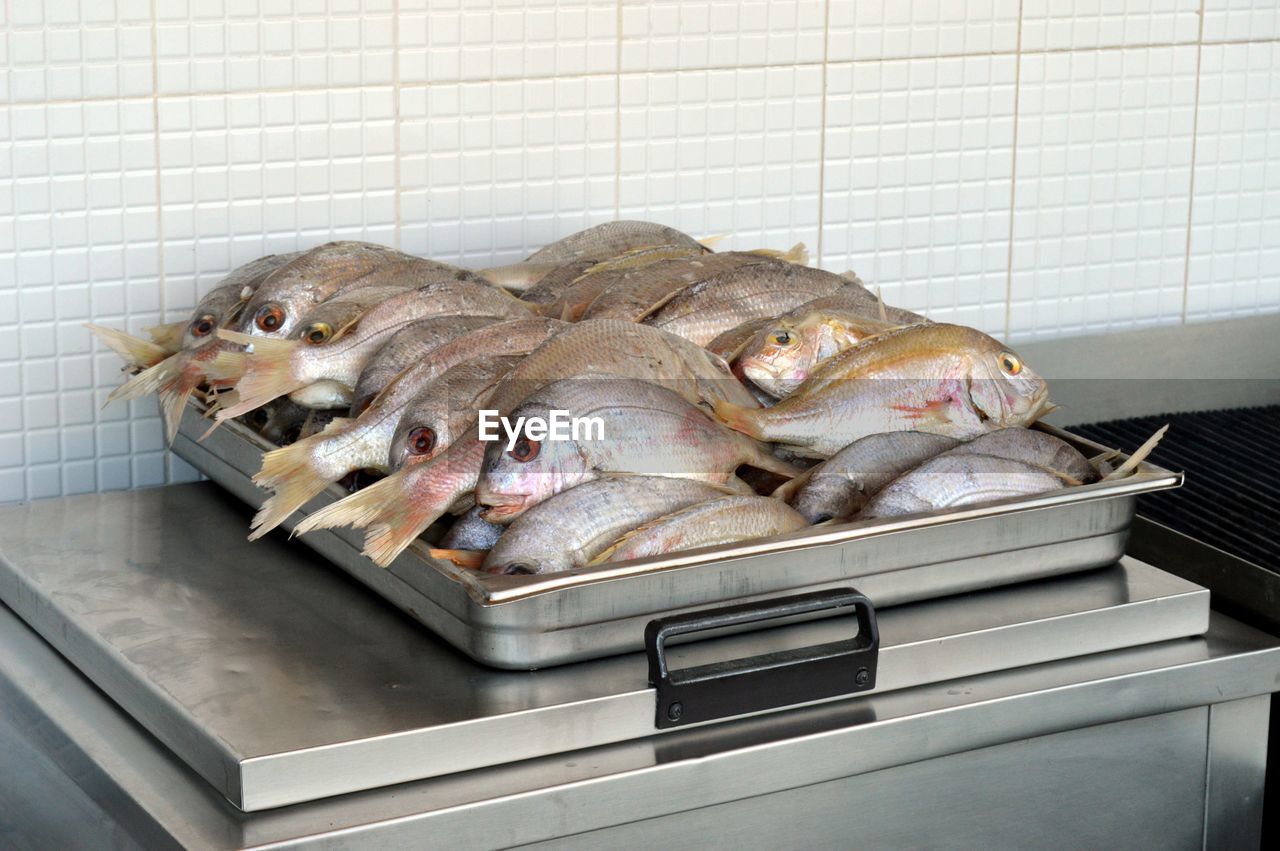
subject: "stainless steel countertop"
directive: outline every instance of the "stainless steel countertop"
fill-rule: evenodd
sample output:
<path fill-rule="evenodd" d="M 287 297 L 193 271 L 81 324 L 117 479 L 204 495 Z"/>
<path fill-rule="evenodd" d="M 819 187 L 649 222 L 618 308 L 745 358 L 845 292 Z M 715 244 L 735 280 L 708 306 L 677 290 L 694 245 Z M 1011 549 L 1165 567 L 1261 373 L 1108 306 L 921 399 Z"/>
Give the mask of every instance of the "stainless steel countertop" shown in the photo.
<path fill-rule="evenodd" d="M 209 483 L 34 503 L 0 512 L 0 597 L 157 737 L 241 808 L 253 810 L 653 735 L 654 698 L 643 653 L 535 672 L 498 671 L 473 663 L 316 555 L 279 535 L 251 544 L 243 538 L 248 509 Z M 1199 633 L 1207 627 L 1208 594 L 1190 583 L 1132 561 L 1115 568 L 882 610 L 879 691 Z M 717 658 L 743 658 L 776 649 L 781 640 L 800 647 L 844 638 L 849 624 L 831 620 L 672 647 L 669 657 L 677 668 Z"/>

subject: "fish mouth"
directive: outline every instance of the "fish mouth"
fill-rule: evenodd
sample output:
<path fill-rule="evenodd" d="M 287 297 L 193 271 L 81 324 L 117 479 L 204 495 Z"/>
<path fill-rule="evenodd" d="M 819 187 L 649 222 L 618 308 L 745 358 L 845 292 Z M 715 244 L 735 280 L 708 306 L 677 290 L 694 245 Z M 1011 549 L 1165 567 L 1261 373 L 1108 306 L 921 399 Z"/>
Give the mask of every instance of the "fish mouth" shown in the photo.
<path fill-rule="evenodd" d="M 529 494 L 516 494 L 494 493 L 477 489 L 475 497 L 478 505 L 482 506 L 482 511 L 478 513 L 482 519 L 492 523 L 500 523 L 523 512 L 529 498 Z"/>

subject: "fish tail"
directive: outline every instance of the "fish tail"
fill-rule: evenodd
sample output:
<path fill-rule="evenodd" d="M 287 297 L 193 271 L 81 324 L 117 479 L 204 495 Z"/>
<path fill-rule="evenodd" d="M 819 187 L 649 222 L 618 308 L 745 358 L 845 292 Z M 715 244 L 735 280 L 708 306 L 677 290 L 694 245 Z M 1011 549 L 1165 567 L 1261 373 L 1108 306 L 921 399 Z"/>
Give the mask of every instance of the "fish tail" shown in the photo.
<path fill-rule="evenodd" d="M 429 498 L 417 498 L 413 492 L 415 473 L 427 468 L 422 466 L 399 471 L 364 489 L 359 491 L 308 516 L 295 527 L 294 534 L 302 534 L 318 529 L 348 526 L 367 529 L 363 553 L 380 566 L 386 567 L 424 530 L 449 507 Z"/>
<path fill-rule="evenodd" d="M 236 404 L 224 408 L 216 415 L 223 420 L 245 414 L 279 397 L 305 386 L 307 382 L 296 374 L 294 354 L 298 351 L 298 341 L 255 337 L 223 329 L 218 332 L 220 338 L 228 342 L 245 345 L 247 350 L 243 353 L 245 370 L 234 386 L 240 397 Z"/>
<path fill-rule="evenodd" d="M 806 245 L 802 242 L 799 242 L 786 251 L 763 248 L 750 250 L 750 253 L 781 260 L 798 265 L 807 266 L 810 261 L 810 255 Z"/>
<path fill-rule="evenodd" d="M 163 349 L 168 354 L 175 353 L 181 349 L 183 336 L 188 323 L 180 321 L 157 325 L 144 329 L 155 344 Z"/>
<path fill-rule="evenodd" d="M 288 446 L 265 453 L 259 472 L 253 476 L 253 482 L 260 487 L 274 491 L 273 495 L 266 500 L 251 522 L 250 540 L 256 540 L 277 527 L 311 499 L 351 470 L 347 464 L 333 463 L 340 455 L 333 450 L 332 444 L 339 443 L 353 420 L 348 418 L 336 418 L 321 431 Z"/>
<path fill-rule="evenodd" d="M 158 393 L 159 404 L 167 445 L 172 445 L 180 425 L 183 412 L 188 400 L 194 392 L 195 387 L 189 383 L 179 380 L 174 382 L 171 386 L 161 389 Z"/>
<path fill-rule="evenodd" d="M 762 439 L 757 410 L 736 405 L 725 400 L 717 398 L 710 401 L 716 418 L 732 429 L 757 439 Z"/>
<path fill-rule="evenodd" d="M 147 341 L 121 330 L 110 328 L 92 323 L 84 323 L 84 327 L 88 328 L 99 340 L 115 352 L 130 366 L 141 367 L 151 367 L 161 362 L 173 352 L 155 342 Z"/>
<path fill-rule="evenodd" d="M 427 551 L 434 558 L 446 560 L 466 569 L 477 570 L 481 567 L 487 555 L 487 551 L 431 548 Z"/>
<path fill-rule="evenodd" d="M 706 249 L 712 250 L 727 238 L 728 234 L 715 234 L 699 239 L 698 243 Z"/>
<path fill-rule="evenodd" d="M 1154 450 L 1169 428 L 1168 423 L 1157 431 L 1122 464 L 1109 474 L 1103 477 L 1102 481 L 1112 481 L 1124 478 L 1133 473 L 1137 468 Z"/>

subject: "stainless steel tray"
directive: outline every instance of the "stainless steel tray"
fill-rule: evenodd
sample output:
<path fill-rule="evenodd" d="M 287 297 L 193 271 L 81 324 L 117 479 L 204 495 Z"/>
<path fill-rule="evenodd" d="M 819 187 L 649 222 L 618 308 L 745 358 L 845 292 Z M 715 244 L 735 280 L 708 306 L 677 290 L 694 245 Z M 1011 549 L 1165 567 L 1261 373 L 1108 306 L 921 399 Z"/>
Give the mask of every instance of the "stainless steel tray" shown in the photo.
<path fill-rule="evenodd" d="M 973 508 L 937 512 L 894 521 L 859 521 L 731 546 L 541 576 L 493 576 L 471 572 L 429 556 L 425 542 L 416 542 L 385 570 L 361 555 L 363 532 L 349 529 L 312 532 L 299 539 L 479 662 L 503 668 L 531 669 L 642 649 L 645 625 L 656 617 L 735 603 L 755 602 L 784 594 L 852 585 L 883 607 L 1099 567 L 1116 561 L 1123 553 L 1138 494 L 1180 486 L 1183 476 L 1145 463 L 1123 481 L 1087 485 L 1029 498 L 1008 499 Z M 172 451 L 255 509 L 268 495 L 250 482 L 271 444 L 239 423 L 226 423 L 200 442 L 208 427 L 202 403 L 193 400 L 185 411 Z M 334 485 L 296 512 L 283 526 L 290 531 L 300 519 L 346 494 Z M 1049 426 L 1040 426 L 1094 454 L 1105 448 Z"/>

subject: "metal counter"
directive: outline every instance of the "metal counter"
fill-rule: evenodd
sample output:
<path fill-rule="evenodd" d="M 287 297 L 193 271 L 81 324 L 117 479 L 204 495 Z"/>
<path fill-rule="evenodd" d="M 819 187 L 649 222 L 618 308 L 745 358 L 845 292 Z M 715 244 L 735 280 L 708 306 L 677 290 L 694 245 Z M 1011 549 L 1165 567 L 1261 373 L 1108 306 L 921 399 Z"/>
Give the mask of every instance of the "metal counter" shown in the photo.
<path fill-rule="evenodd" d="M 472 663 L 324 560 L 278 537 L 253 544 L 243 541 L 244 506 L 207 484 L 33 504 L 25 533 L 1 528 L 0 630 L 0 845 L 22 847 L 33 835 L 67 844 L 209 847 L 493 847 L 542 842 L 590 847 L 697 841 L 746 847 L 946 844 L 983 847 L 1087 846 L 1257 847 L 1269 696 L 1280 681 L 1280 641 L 1208 611 L 1205 591 L 1140 562 L 888 609 L 880 615 L 880 675 L 871 693 L 688 728 L 658 731 L 643 653 L 534 672 L 496 671 Z M 672 647 L 678 665 L 814 643 L 849 628 L 840 618 Z"/>

